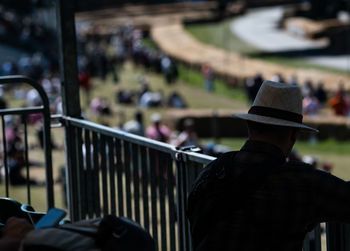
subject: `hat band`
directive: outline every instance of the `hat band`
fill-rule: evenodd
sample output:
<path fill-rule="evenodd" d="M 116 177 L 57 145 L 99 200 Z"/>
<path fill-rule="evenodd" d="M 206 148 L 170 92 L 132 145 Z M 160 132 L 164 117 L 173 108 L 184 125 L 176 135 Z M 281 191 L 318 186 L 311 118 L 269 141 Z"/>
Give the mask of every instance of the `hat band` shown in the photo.
<path fill-rule="evenodd" d="M 253 114 L 258 115 L 271 117 L 285 120 L 298 123 L 302 123 L 303 116 L 300 114 L 288 111 L 278 109 L 274 108 L 259 106 L 252 106 L 248 112 L 249 114 Z"/>

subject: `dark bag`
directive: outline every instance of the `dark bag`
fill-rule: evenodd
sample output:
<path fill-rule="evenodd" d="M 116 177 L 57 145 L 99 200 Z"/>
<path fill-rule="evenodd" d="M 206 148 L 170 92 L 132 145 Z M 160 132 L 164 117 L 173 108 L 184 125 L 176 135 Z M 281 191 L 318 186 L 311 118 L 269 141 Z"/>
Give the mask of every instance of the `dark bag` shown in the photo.
<path fill-rule="evenodd" d="M 129 219 L 108 215 L 104 217 L 96 219 L 80 221 L 72 224 L 65 224 L 58 227 L 54 227 L 32 230 L 34 231 L 29 232 L 22 242 L 20 250 L 27 251 L 39 251 L 43 250 L 52 251 L 67 251 L 74 250 L 81 251 L 110 251 L 114 250 L 119 251 L 129 250 L 152 251 L 156 250 L 154 241 L 150 235 L 140 226 Z"/>

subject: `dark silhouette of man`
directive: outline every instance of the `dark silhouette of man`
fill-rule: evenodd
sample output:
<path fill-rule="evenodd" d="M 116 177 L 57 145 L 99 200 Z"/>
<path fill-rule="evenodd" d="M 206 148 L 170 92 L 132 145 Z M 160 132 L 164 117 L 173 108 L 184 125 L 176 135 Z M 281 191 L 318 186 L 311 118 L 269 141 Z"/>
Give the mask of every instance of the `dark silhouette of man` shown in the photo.
<path fill-rule="evenodd" d="M 269 81 L 264 81 L 248 114 L 233 114 L 237 117 L 247 121 L 249 139 L 239 151 L 226 153 L 211 163 L 204 169 L 196 180 L 188 199 L 188 209 L 187 214 L 190 224 L 194 251 L 219 250 L 250 251 L 301 251 L 305 235 L 315 227 L 318 223 L 330 221 L 339 222 L 350 222 L 350 184 L 326 172 L 319 170 L 303 162 L 287 160 L 300 130 L 317 132 L 317 130 L 302 124 L 302 98 L 300 88 L 296 86 Z"/>

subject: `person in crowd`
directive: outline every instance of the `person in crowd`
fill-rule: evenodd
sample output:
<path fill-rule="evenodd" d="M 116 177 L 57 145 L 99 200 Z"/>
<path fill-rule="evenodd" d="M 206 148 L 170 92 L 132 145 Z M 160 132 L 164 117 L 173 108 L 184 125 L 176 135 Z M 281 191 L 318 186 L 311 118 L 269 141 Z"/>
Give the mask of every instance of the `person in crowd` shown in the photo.
<path fill-rule="evenodd" d="M 317 87 L 314 94 L 320 104 L 323 105 L 327 102 L 327 93 L 325 89 L 324 90 L 324 85 L 322 81 L 319 81 L 317 85 Z"/>
<path fill-rule="evenodd" d="M 252 77 L 249 77 L 244 80 L 244 88 L 247 96 L 249 100 L 249 102 L 253 102 L 256 94 L 256 92 L 254 96 L 253 90 L 254 86 L 254 81 Z"/>
<path fill-rule="evenodd" d="M 11 59 L 9 58 L 3 62 L 1 66 L 0 73 L 3 75 L 13 75 L 18 74 L 18 69 L 17 64 Z"/>
<path fill-rule="evenodd" d="M 295 75 L 293 75 L 290 77 L 289 84 L 294 85 L 300 85 L 298 83 L 297 76 Z"/>
<path fill-rule="evenodd" d="M 90 107 L 92 111 L 96 116 L 105 115 L 111 115 L 112 111 L 111 110 L 110 105 L 107 99 L 105 98 L 95 98 L 91 100 Z"/>
<path fill-rule="evenodd" d="M 328 103 L 327 103 L 329 107 L 333 110 L 334 114 L 340 116 L 347 116 L 349 112 L 349 102 L 346 96 L 346 93 L 344 89 L 343 88 L 339 88 L 339 89 L 333 97 L 329 99 Z"/>
<path fill-rule="evenodd" d="M 90 74 L 87 69 L 87 68 L 80 70 L 78 77 L 79 85 L 84 92 L 85 94 L 86 107 L 90 106 L 89 105 L 90 99 L 90 93 L 92 85 L 91 82 L 91 78 Z"/>
<path fill-rule="evenodd" d="M 211 92 L 215 91 L 214 90 L 213 79 L 213 73 L 211 68 L 209 64 L 203 64 L 202 69 L 201 69 L 204 80 L 204 84 L 206 91 Z"/>
<path fill-rule="evenodd" d="M 134 115 L 134 119 L 129 121 L 124 124 L 123 129 L 124 130 L 129 133 L 135 134 L 140 136 L 144 136 L 144 129 L 143 118 L 143 114 L 141 110 L 137 110 Z"/>
<path fill-rule="evenodd" d="M 188 199 L 188 205 L 187 216 L 189 220 L 193 246 L 195 251 L 218 250 L 234 250 L 259 251 L 276 250 L 292 251 L 302 250 L 305 235 L 315 227 L 318 223 L 328 221 L 350 223 L 350 183 L 336 177 L 303 162 L 293 161 L 287 161 L 300 131 L 317 132 L 317 130 L 302 123 L 302 100 L 301 89 L 297 86 L 269 81 L 265 81 L 260 89 L 252 106 L 247 114 L 233 114 L 237 117 L 247 122 L 249 139 L 239 151 L 226 153 L 209 164 L 200 174 L 196 180 Z"/>
<path fill-rule="evenodd" d="M 285 83 L 284 79 L 281 73 L 277 73 L 271 77 L 271 79 L 272 81 Z"/>
<path fill-rule="evenodd" d="M 177 147 L 189 146 L 191 145 L 199 147 L 201 147 L 200 145 L 198 136 L 195 130 L 195 126 L 194 121 L 193 119 L 188 118 L 184 120 L 183 127 L 183 131 L 170 143 L 173 145 Z"/>
<path fill-rule="evenodd" d="M 158 107 L 162 106 L 163 102 L 163 92 L 160 90 L 156 92 L 152 92 L 152 91 L 148 89 L 148 91 L 144 92 L 140 98 L 139 101 L 139 106 L 142 107 L 146 108 L 153 107 Z"/>
<path fill-rule="evenodd" d="M 168 142 L 171 132 L 169 128 L 165 125 L 161 123 L 162 118 L 160 114 L 159 113 L 155 113 L 151 115 L 151 119 L 152 125 L 147 128 L 146 131 L 146 137 L 159 141 L 164 142 Z"/>
<path fill-rule="evenodd" d="M 177 92 L 175 91 L 171 93 L 170 93 L 167 99 L 167 103 L 166 101 L 168 107 L 182 109 L 187 107 L 187 105 L 185 101 L 181 95 Z"/>
<path fill-rule="evenodd" d="M 312 81 L 311 80 L 307 80 L 304 85 L 303 84 L 301 91 L 302 89 L 302 93 L 303 97 L 312 96 L 314 96 L 315 91 L 313 85 Z"/>
<path fill-rule="evenodd" d="M 161 63 L 160 61 L 161 67 L 162 73 L 163 73 L 167 84 L 171 84 L 175 82 L 178 76 L 178 72 L 177 67 L 173 60 L 169 57 L 166 55 L 164 55 L 161 59 Z"/>
<path fill-rule="evenodd" d="M 22 185 L 27 183 L 34 184 L 39 184 L 41 183 L 34 180 L 28 180 L 23 176 L 22 171 L 26 165 L 24 143 L 19 131 L 19 129 L 17 125 L 18 121 L 12 120 L 6 123 L 5 134 L 6 138 L 7 152 L 7 157 L 9 172 L 9 180 L 12 185 Z M 31 166 L 36 163 L 30 161 L 27 165 Z"/>
<path fill-rule="evenodd" d="M 247 78 L 247 80 L 245 82 L 245 89 L 247 93 L 248 97 L 251 102 L 253 102 L 260 88 L 262 83 L 263 83 L 264 79 L 261 73 L 257 73 L 253 78 Z"/>
<path fill-rule="evenodd" d="M 121 89 L 122 88 L 118 87 L 117 86 L 115 95 L 116 103 L 123 104 L 133 104 L 134 102 L 134 93 L 130 91 Z"/>
<path fill-rule="evenodd" d="M 142 107 L 147 108 L 152 106 L 153 98 L 153 92 L 152 92 L 149 90 L 142 94 L 142 95 L 139 100 L 139 106 Z"/>
<path fill-rule="evenodd" d="M 303 100 L 302 105 L 303 103 L 303 114 L 306 115 L 311 115 L 309 116 L 317 115 L 319 110 L 319 104 L 318 99 L 314 96 L 309 95 L 303 98 Z"/>

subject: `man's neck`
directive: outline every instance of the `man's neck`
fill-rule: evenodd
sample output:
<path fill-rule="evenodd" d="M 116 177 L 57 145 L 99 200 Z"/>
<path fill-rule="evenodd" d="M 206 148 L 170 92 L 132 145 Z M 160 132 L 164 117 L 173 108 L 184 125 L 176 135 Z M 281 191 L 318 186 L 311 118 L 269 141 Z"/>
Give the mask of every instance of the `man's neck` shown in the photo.
<path fill-rule="evenodd" d="M 249 137 L 249 140 L 252 140 L 259 141 L 271 144 L 277 147 L 282 151 L 286 158 L 287 157 L 288 157 L 290 153 L 289 147 L 287 146 L 289 145 L 284 142 L 281 142 L 280 140 L 275 137 L 259 136 L 257 135 L 253 137 Z"/>

